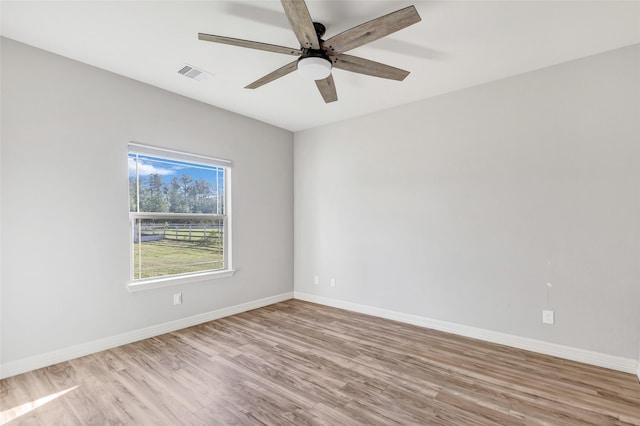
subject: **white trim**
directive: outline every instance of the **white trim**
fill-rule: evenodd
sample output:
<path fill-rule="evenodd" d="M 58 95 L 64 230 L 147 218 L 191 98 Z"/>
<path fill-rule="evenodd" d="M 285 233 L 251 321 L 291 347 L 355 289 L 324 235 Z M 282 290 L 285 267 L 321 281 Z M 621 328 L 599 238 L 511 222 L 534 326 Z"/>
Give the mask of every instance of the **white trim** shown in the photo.
<path fill-rule="evenodd" d="M 320 304 L 379 317 L 468 337 L 548 355 L 633 374 L 637 373 L 640 380 L 640 366 L 636 360 L 595 352 L 567 346 L 493 331 L 419 316 L 325 297 L 302 292 L 294 291 L 294 298 Z"/>
<path fill-rule="evenodd" d="M 229 167 L 233 166 L 231 160 L 222 159 L 196 154 L 164 148 L 150 146 L 134 142 L 128 142 L 128 152 L 130 153 L 160 157 L 165 158 L 169 158 L 175 160 L 215 166 Z"/>
<path fill-rule="evenodd" d="M 226 218 L 224 221 L 224 265 L 229 269 L 233 269 L 233 240 L 232 236 L 233 228 L 233 217 L 232 213 L 233 205 L 232 194 L 233 196 L 232 183 L 232 169 L 228 168 L 225 173 L 224 186 L 225 201 L 224 210 Z"/>
<path fill-rule="evenodd" d="M 639 383 L 640 381 L 640 359 L 637 364 L 637 369 L 636 373 Z"/>
<path fill-rule="evenodd" d="M 237 270 L 228 269 L 226 270 L 210 271 L 198 273 L 190 273 L 182 275 L 169 276 L 165 277 L 134 281 L 130 282 L 127 286 L 128 292 L 135 292 L 160 288 L 171 286 L 180 285 L 209 280 L 225 278 L 233 276 Z"/>
<path fill-rule="evenodd" d="M 29 371 L 94 353 L 159 335 L 244 312 L 291 299 L 293 295 L 292 291 L 277 295 L 240 304 L 152 326 L 101 339 L 96 340 L 34 356 L 13 361 L 0 365 L 0 379 L 9 377 Z"/>

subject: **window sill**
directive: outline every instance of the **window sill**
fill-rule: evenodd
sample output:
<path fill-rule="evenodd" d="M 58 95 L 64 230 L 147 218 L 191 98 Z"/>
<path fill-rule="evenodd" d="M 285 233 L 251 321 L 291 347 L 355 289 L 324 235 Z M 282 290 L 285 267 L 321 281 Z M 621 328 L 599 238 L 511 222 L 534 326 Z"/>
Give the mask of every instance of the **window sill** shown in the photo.
<path fill-rule="evenodd" d="M 155 289 L 165 287 L 185 284 L 202 281 L 225 278 L 233 276 L 237 270 L 232 270 L 224 270 L 200 273 L 183 276 L 175 276 L 160 278 L 154 278 L 132 282 L 127 285 L 128 292 L 136 292 Z"/>

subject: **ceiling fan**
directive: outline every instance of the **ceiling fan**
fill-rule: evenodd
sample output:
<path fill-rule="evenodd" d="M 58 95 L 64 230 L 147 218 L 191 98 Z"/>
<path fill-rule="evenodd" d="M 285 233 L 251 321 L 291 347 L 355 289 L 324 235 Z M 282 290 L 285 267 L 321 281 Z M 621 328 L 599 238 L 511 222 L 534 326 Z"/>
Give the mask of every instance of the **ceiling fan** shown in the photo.
<path fill-rule="evenodd" d="M 252 90 L 297 70 L 314 81 L 326 103 L 337 101 L 337 94 L 331 71 L 333 67 L 347 71 L 400 81 L 404 80 L 409 73 L 408 71 L 366 59 L 345 54 L 347 51 L 374 41 L 420 21 L 421 19 L 414 6 L 410 6 L 372 20 L 347 30 L 326 40 L 322 39 L 326 29 L 323 24 L 312 21 L 304 0 L 281 0 L 285 13 L 300 44 L 300 48 L 292 48 L 253 41 L 201 33 L 197 36 L 201 40 L 290 55 L 300 57 L 296 60 L 268 74 L 245 87 Z"/>

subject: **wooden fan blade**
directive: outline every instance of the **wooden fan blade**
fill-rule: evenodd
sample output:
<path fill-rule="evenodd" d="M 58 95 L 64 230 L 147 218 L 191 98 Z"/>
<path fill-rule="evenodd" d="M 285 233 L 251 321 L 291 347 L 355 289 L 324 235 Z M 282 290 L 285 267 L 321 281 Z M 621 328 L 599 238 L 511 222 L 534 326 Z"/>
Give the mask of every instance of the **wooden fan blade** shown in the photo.
<path fill-rule="evenodd" d="M 330 56 L 334 67 L 340 69 L 353 72 L 372 76 L 400 81 L 404 80 L 411 72 L 404 70 L 370 60 L 354 56 L 343 54 L 338 54 L 334 56 Z"/>
<path fill-rule="evenodd" d="M 201 40 L 224 44 L 272 52 L 292 55 L 297 56 L 301 56 L 301 50 L 293 48 L 252 41 L 221 36 L 206 34 L 202 33 L 198 33 L 198 38 Z"/>
<path fill-rule="evenodd" d="M 414 6 L 410 6 L 399 10 L 354 27 L 339 34 L 325 41 L 323 44 L 327 53 L 335 52 L 342 53 L 371 42 L 402 29 L 422 20 Z"/>
<path fill-rule="evenodd" d="M 296 60 L 270 73 L 250 84 L 244 87 L 250 89 L 254 89 L 275 80 L 288 74 L 296 70 L 297 68 L 297 60 Z"/>
<path fill-rule="evenodd" d="M 319 41 L 310 15 L 304 0 L 281 0 L 285 13 L 298 40 L 303 48 L 320 49 Z"/>
<path fill-rule="evenodd" d="M 320 92 L 326 104 L 327 103 L 333 102 L 338 100 L 335 86 L 332 75 L 328 75 L 330 76 L 325 79 L 321 80 L 315 80 L 316 85 Z"/>

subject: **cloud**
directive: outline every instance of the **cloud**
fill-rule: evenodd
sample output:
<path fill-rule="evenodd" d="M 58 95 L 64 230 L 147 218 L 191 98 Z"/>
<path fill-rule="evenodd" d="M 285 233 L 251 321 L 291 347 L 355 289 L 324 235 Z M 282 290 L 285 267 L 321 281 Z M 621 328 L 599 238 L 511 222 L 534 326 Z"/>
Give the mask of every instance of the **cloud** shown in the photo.
<path fill-rule="evenodd" d="M 138 160 L 138 174 L 141 176 L 147 176 L 153 174 L 157 174 L 163 176 L 175 174 L 178 169 L 174 168 L 165 168 L 157 167 L 152 164 L 146 163 L 142 160 Z M 128 167 L 130 175 L 135 175 L 136 169 L 136 161 L 132 158 L 128 158 Z"/>

